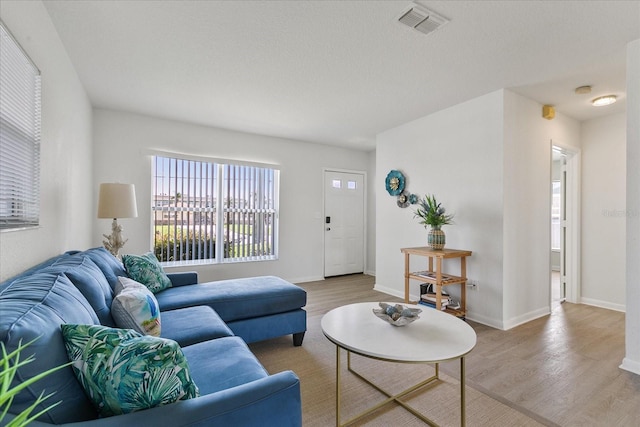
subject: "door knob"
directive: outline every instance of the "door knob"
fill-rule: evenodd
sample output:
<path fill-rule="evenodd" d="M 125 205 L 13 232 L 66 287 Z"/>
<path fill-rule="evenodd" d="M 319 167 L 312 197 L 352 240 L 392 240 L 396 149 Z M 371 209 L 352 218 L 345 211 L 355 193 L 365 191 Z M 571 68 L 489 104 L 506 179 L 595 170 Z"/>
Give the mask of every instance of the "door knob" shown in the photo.
<path fill-rule="evenodd" d="M 327 226 L 326 231 L 330 231 L 331 230 L 329 226 L 328 228 Z"/>

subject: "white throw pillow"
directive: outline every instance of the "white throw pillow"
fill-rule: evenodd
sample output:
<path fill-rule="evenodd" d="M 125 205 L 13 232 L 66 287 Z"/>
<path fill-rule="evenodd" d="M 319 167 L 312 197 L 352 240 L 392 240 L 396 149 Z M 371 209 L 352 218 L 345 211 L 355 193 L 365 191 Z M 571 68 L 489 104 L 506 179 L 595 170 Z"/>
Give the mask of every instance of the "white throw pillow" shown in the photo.
<path fill-rule="evenodd" d="M 161 323 L 159 305 L 153 293 L 144 285 L 126 277 L 118 277 L 118 282 L 116 286 L 117 293 L 112 303 L 111 310 L 111 314 L 119 328 L 132 329 L 141 333 L 158 337 L 161 332 Z"/>

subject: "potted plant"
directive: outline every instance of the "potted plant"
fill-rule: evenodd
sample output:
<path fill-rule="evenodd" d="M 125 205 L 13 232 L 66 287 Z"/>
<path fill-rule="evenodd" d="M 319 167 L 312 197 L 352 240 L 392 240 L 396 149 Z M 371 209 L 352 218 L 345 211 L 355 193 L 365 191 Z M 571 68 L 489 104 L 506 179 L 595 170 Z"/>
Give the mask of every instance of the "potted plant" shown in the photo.
<path fill-rule="evenodd" d="M 447 214 L 445 208 L 436 199 L 434 195 L 425 195 L 425 197 L 420 199 L 418 203 L 418 207 L 414 213 L 414 217 L 420 218 L 420 223 L 429 228 L 427 239 L 428 246 L 433 249 L 440 250 L 444 248 L 446 240 L 445 232 L 441 229 L 443 225 L 452 224 L 453 214 Z"/>
<path fill-rule="evenodd" d="M 30 356 L 23 360 L 20 360 L 20 353 L 36 340 L 24 344 L 20 343 L 14 351 L 7 353 L 4 343 L 0 341 L 0 424 L 4 425 L 3 421 L 14 398 L 21 390 L 29 386 L 33 383 L 55 371 L 71 364 L 65 364 L 42 373 L 13 387 L 10 387 L 19 367 L 32 362 L 34 358 Z M 34 414 L 33 412 L 39 404 L 53 395 L 53 393 L 45 396 L 43 392 L 32 405 L 16 416 L 5 425 L 8 427 L 21 427 L 28 424 L 44 413 L 60 403 L 59 401 Z"/>

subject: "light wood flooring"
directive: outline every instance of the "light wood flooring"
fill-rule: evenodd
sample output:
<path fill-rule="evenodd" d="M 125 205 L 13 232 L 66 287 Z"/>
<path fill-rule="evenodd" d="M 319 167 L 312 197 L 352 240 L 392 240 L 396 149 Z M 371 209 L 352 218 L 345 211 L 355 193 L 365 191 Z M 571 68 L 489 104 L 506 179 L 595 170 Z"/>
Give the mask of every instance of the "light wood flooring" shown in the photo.
<path fill-rule="evenodd" d="M 467 385 L 532 418 L 546 426 L 640 426 L 640 376 L 618 369 L 624 355 L 624 313 L 578 304 L 555 304 L 552 314 L 504 332 L 469 320 L 478 337 L 477 347 L 467 356 Z M 373 291 L 374 278 L 366 275 L 353 275 L 300 284 L 308 293 L 308 316 L 319 316 L 337 306 L 361 301 L 400 301 L 396 298 Z M 458 377 L 458 363 L 450 362 L 441 365 L 443 372 L 454 378 Z"/>

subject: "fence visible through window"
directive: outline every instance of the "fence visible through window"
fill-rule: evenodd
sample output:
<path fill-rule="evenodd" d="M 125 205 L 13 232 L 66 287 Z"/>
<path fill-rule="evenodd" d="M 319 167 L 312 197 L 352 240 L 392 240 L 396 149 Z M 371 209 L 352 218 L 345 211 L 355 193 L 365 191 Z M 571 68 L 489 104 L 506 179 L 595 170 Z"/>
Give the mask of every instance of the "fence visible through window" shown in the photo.
<path fill-rule="evenodd" d="M 153 166 L 152 211 L 154 227 L 153 247 L 156 255 L 161 262 L 207 260 L 211 262 L 231 262 L 275 259 L 277 255 L 277 221 L 279 173 L 276 169 L 247 165 L 237 165 L 155 156 Z"/>

